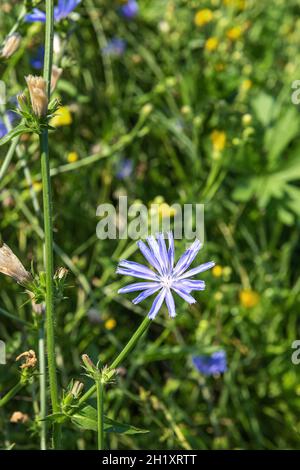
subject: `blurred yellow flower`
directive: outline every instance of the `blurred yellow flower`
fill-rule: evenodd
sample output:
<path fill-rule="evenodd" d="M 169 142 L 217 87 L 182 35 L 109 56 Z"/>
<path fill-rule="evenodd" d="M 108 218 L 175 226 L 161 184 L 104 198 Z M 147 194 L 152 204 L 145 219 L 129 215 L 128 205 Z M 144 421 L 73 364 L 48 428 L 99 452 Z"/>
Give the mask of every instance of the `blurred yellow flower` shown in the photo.
<path fill-rule="evenodd" d="M 115 319 L 113 318 L 108 318 L 110 319 L 106 320 L 105 325 L 104 325 L 107 330 L 113 330 L 116 326 L 117 323 Z"/>
<path fill-rule="evenodd" d="M 159 214 L 162 218 L 166 217 L 170 217 L 175 215 L 176 214 L 176 210 L 170 206 L 166 203 L 162 203 L 159 208 Z"/>
<path fill-rule="evenodd" d="M 217 291 L 214 295 L 214 299 L 218 302 L 222 301 L 222 300 L 224 296 L 222 292 L 221 291 Z"/>
<path fill-rule="evenodd" d="M 67 126 L 71 124 L 72 122 L 72 116 L 70 111 L 68 107 L 64 106 L 60 107 L 59 107 L 54 117 L 50 120 L 50 125 L 54 127 Z"/>
<path fill-rule="evenodd" d="M 252 86 L 252 81 L 250 79 L 246 79 L 242 82 L 241 86 L 241 90 L 244 91 L 248 91 Z"/>
<path fill-rule="evenodd" d="M 250 289 L 245 289 L 241 291 L 239 296 L 241 305 L 246 308 L 252 308 L 256 306 L 259 303 L 260 297 L 258 293 Z"/>
<path fill-rule="evenodd" d="M 33 187 L 35 191 L 36 192 L 40 192 L 42 190 L 43 186 L 41 182 L 35 182 L 33 183 Z"/>
<path fill-rule="evenodd" d="M 210 9 L 206 8 L 196 12 L 194 19 L 195 24 L 200 27 L 207 24 L 208 23 L 213 20 L 213 13 Z"/>
<path fill-rule="evenodd" d="M 79 158 L 77 152 L 73 151 L 74 152 L 70 152 L 67 157 L 68 162 L 71 163 L 76 162 Z"/>
<path fill-rule="evenodd" d="M 251 124 L 252 120 L 252 115 L 248 113 L 247 113 L 245 114 L 244 114 L 242 118 L 242 122 L 244 126 L 249 126 L 247 125 Z"/>
<path fill-rule="evenodd" d="M 176 215 L 176 209 L 172 207 L 167 203 L 165 202 L 163 197 L 161 196 L 157 196 L 150 205 L 150 214 L 153 215 L 157 214 L 162 218 L 168 217 L 172 217 Z"/>
<path fill-rule="evenodd" d="M 234 41 L 240 38 L 242 34 L 242 28 L 239 26 L 237 26 L 232 28 L 227 31 L 227 37 L 232 41 Z"/>
<path fill-rule="evenodd" d="M 226 138 L 227 140 L 226 134 L 224 131 L 214 130 L 211 134 L 210 136 L 214 150 L 217 152 L 222 152 L 220 151 L 224 150 L 226 143 Z"/>
<path fill-rule="evenodd" d="M 205 43 L 205 49 L 210 52 L 215 50 L 218 46 L 219 44 L 219 40 L 215 37 L 211 37 L 207 39 Z"/>
<path fill-rule="evenodd" d="M 217 278 L 222 276 L 223 272 L 223 270 L 222 266 L 218 265 L 215 265 L 212 270 L 212 273 L 214 277 L 218 277 Z"/>
<path fill-rule="evenodd" d="M 246 5 L 246 0 L 223 0 L 224 5 L 231 7 L 240 8 L 238 9 L 244 10 Z"/>

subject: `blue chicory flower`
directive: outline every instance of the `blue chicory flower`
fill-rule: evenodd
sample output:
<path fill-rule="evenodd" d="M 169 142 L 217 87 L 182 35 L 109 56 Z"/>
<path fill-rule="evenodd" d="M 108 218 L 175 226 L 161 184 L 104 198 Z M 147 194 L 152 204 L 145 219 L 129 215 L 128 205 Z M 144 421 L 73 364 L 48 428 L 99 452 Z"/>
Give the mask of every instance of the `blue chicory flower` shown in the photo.
<path fill-rule="evenodd" d="M 67 17 L 77 6 L 81 0 L 58 0 L 58 4 L 54 9 L 54 21 L 58 22 Z M 40 22 L 46 22 L 46 14 L 42 11 L 37 8 L 34 8 L 31 13 L 27 14 L 25 17 L 25 21 L 29 23 Z"/>
<path fill-rule="evenodd" d="M 174 318 L 176 315 L 175 304 L 172 293 L 174 292 L 184 299 L 187 303 L 192 304 L 196 302 L 195 298 L 190 295 L 193 290 L 200 291 L 205 290 L 205 281 L 192 279 L 192 277 L 213 267 L 215 262 L 208 262 L 187 271 L 187 270 L 195 258 L 202 246 L 201 242 L 197 240 L 191 245 L 179 259 L 175 265 L 174 262 L 175 253 L 174 246 L 174 240 L 172 232 L 168 232 L 168 249 L 165 242 L 164 236 L 161 232 L 155 236 L 149 236 L 147 240 L 149 247 L 142 241 L 138 241 L 138 247 L 145 258 L 155 270 L 155 271 L 139 263 L 123 260 L 119 264 L 117 270 L 117 274 L 127 275 L 146 280 L 146 282 L 141 282 L 130 284 L 120 289 L 117 293 L 126 293 L 142 291 L 132 302 L 137 304 L 158 291 L 148 315 L 151 320 L 155 318 L 163 303 L 165 301 L 170 317 Z"/>
<path fill-rule="evenodd" d="M 102 49 L 103 53 L 108 56 L 121 56 L 124 52 L 126 48 L 126 42 L 122 39 L 118 38 L 114 38 L 108 42 L 106 46 Z"/>
<path fill-rule="evenodd" d="M 126 18 L 128 19 L 132 19 L 133 18 L 138 14 L 139 8 L 138 4 L 136 0 L 128 0 L 128 2 L 120 8 L 121 15 Z"/>
<path fill-rule="evenodd" d="M 118 179 L 122 180 L 127 178 L 132 174 L 133 168 L 133 163 L 131 159 L 122 159 L 118 167 L 118 170 L 116 175 Z"/>
<path fill-rule="evenodd" d="M 226 352 L 222 350 L 214 353 L 209 356 L 194 356 L 192 359 L 193 364 L 197 370 L 203 374 L 208 376 L 222 373 L 226 372 L 227 368 Z"/>
<path fill-rule="evenodd" d="M 4 137 L 8 132 L 8 130 L 2 119 L 0 119 L 0 139 Z M 7 116 L 10 123 L 11 124 L 17 119 L 18 115 L 14 112 L 9 110 L 9 111 L 6 112 L 6 116 Z"/>
<path fill-rule="evenodd" d="M 39 46 L 37 50 L 35 55 L 30 59 L 30 63 L 33 68 L 39 70 L 43 68 L 44 60 L 44 48 L 43 46 Z"/>

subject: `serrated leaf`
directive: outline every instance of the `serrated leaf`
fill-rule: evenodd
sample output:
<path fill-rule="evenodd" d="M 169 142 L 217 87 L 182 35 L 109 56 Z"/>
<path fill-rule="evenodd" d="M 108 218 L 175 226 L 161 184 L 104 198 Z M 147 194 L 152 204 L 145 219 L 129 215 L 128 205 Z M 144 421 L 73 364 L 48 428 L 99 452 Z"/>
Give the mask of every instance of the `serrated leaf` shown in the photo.
<path fill-rule="evenodd" d="M 77 412 L 71 417 L 71 421 L 79 428 L 88 430 L 97 431 L 97 411 L 93 406 L 87 405 L 81 410 Z M 121 423 L 106 417 L 104 417 L 104 431 L 108 433 L 129 434 L 147 433 L 148 431 L 143 429 L 137 428 L 128 424 Z"/>

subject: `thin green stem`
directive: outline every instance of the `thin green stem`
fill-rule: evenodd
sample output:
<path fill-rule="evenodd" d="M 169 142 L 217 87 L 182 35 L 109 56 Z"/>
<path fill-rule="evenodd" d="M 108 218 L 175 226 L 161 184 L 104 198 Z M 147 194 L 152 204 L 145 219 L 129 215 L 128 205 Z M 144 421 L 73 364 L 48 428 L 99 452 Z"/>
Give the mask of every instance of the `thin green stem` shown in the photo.
<path fill-rule="evenodd" d="M 20 380 L 5 396 L 0 399 L 0 407 L 1 407 L 7 404 L 26 384 L 26 382 Z"/>
<path fill-rule="evenodd" d="M 40 396 L 40 422 L 41 426 L 40 445 L 40 450 L 46 450 L 47 429 L 46 422 L 45 418 L 47 413 L 47 397 L 46 372 L 45 349 L 45 335 L 44 322 L 42 319 L 42 323 L 39 330 L 39 339 L 38 343 L 39 355 L 39 374 Z"/>
<path fill-rule="evenodd" d="M 59 403 L 56 370 L 55 343 L 54 314 L 54 292 L 53 277 L 54 273 L 53 250 L 53 233 L 52 210 L 52 202 L 49 157 L 48 134 L 48 129 L 45 129 L 40 136 L 41 162 L 41 170 L 43 189 L 43 212 L 44 220 L 46 279 L 46 325 L 47 347 L 50 394 L 51 398 L 52 410 L 54 413 L 59 411 Z M 50 99 L 50 91 L 53 48 L 53 35 L 54 11 L 53 0 L 46 0 L 46 15 L 45 38 L 44 72 L 43 74 L 44 78 L 47 83 L 48 97 Z M 53 444 L 54 448 L 60 448 L 60 427 L 56 422 L 53 427 Z"/>
<path fill-rule="evenodd" d="M 97 417 L 98 439 L 98 450 L 104 450 L 104 385 L 101 380 L 102 379 L 98 379 L 95 384 L 97 393 Z"/>
<path fill-rule="evenodd" d="M 152 320 L 147 317 L 146 316 L 140 325 L 126 345 L 119 354 L 113 362 L 109 368 L 111 370 L 116 369 L 125 359 L 135 346 L 140 338 L 149 327 Z M 83 404 L 87 400 L 95 393 L 97 387 L 94 385 L 83 395 L 79 401 L 79 406 Z"/>
<path fill-rule="evenodd" d="M 7 152 L 0 169 L 0 181 L 1 181 L 7 170 L 10 164 L 16 149 L 17 143 L 18 145 L 18 138 L 14 138 L 11 142 L 10 146 Z"/>

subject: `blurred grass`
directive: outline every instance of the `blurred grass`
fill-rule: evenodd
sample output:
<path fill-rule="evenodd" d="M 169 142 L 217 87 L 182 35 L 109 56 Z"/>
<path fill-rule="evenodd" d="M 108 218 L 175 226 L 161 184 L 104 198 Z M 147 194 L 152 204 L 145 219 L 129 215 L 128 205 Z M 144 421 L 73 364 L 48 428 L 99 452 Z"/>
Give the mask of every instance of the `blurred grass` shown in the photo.
<path fill-rule="evenodd" d="M 139 258 L 131 241 L 101 241 L 96 239 L 96 207 L 103 202 L 116 202 L 120 193 L 128 195 L 130 204 L 139 199 L 147 205 L 159 195 L 168 203 L 205 203 L 206 242 L 201 254 L 203 260 L 213 259 L 223 268 L 221 277 L 206 273 L 207 291 L 196 296 L 199 303 L 189 308 L 179 302 L 176 322 L 170 321 L 164 310 L 124 366 L 127 370 L 108 391 L 108 417 L 151 431 L 140 435 L 109 435 L 111 448 L 171 449 L 176 448 L 212 449 L 297 448 L 299 444 L 300 383 L 297 367 L 291 363 L 291 344 L 299 335 L 299 228 L 300 194 L 299 184 L 300 148 L 298 108 L 291 104 L 292 82 L 299 78 L 300 7 L 296 0 L 225 1 L 139 0 L 140 12 L 132 21 L 125 21 L 118 13 L 119 2 L 88 0 L 81 3 L 74 17 L 56 27 L 64 45 L 59 60 L 64 71 L 55 93 L 72 114 L 72 124 L 58 128 L 50 137 L 55 220 L 56 266 L 65 265 L 70 269 L 68 299 L 57 308 L 57 338 L 59 357 L 59 381 L 64 388 L 72 378 L 82 378 L 80 355 L 85 353 L 104 362 L 109 361 L 127 340 L 149 308 L 150 301 L 134 307 L 129 299 L 115 294 L 122 280 L 114 274 L 117 261 L 124 253 Z M 23 170 L 25 161 L 30 171 L 37 200 L 41 201 L 38 141 L 33 137 L 20 141 L 20 159 L 15 155 L 7 173 L 0 183 L 0 232 L 28 268 L 32 259 L 36 270 L 42 269 L 42 227 Z M 0 337 L 7 342 L 8 364 L 1 367 L 0 394 L 9 389 L 19 377 L 14 358 L 24 350 L 38 347 L 32 330 L 23 328 L 22 322 L 31 320 L 30 308 L 20 288 L 2 275 L 0 295 Z M 33 412 L 37 390 L 37 381 L 0 412 L 1 429 L 0 436 L 1 448 L 15 441 L 17 448 L 38 448 L 38 435 Z M 43 40 L 43 25 L 22 24 L 19 29 L 25 41 L 18 53 L 0 67 L 1 79 L 6 82 L 8 97 L 13 98 L 24 86 L 24 75 L 33 72 L 29 61 Z M 191 355 L 225 348 L 228 358 L 228 370 L 223 377 L 202 377 L 191 365 Z M 96 435 L 89 431 L 79 433 L 70 425 L 65 428 L 64 445 L 68 448 L 94 448 Z M 2 0 L 0 8 L 2 40 L 16 21 L 20 5 L 12 1 L 9 14 L 4 13 Z M 102 49 L 115 36 L 127 42 L 122 55 L 106 56 Z M 213 11 L 213 20 L 199 28 L 194 22 L 195 12 L 208 7 Z M 250 289 L 259 295 L 257 304 L 248 309 L 240 301 L 240 291 Z M 9 424 L 10 414 L 16 409 L 28 413 L 31 419 L 26 425 Z M 133 173 L 122 181 L 116 177 L 124 157 L 133 161 Z M 209 51 L 205 45 L 208 38 L 218 38 L 216 50 Z M 91 308 L 98 312 L 99 322 L 91 322 L 88 315 Z M 227 37 L 232 28 L 238 28 L 241 36 L 234 40 Z M 104 325 L 113 317 L 116 327 L 109 331 Z M 3 315 L 3 311 L 21 319 L 20 323 Z M 67 160 L 71 152 L 77 152 L 78 161 Z M 8 149 L 0 147 L 1 163 Z M 184 242 L 177 242 L 178 252 L 184 247 Z M 153 107 L 148 115 L 144 107 L 149 104 Z M 33 432 L 29 442 L 26 426 Z"/>

